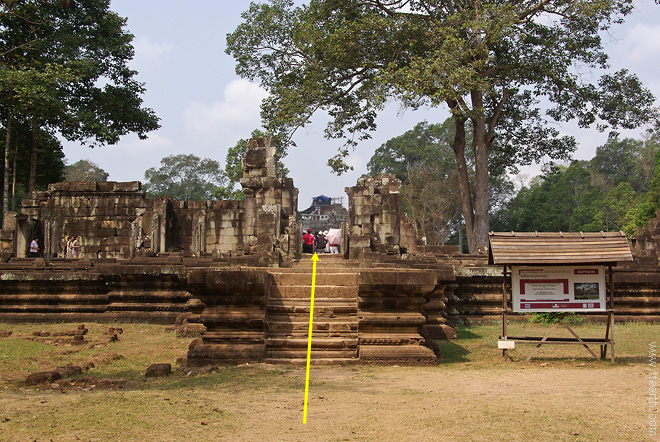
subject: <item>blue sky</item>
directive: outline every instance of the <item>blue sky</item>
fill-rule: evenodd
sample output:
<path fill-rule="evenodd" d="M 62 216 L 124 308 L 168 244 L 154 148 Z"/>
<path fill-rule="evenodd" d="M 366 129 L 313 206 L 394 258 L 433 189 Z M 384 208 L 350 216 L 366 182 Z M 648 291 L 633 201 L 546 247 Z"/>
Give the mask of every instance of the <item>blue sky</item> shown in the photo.
<path fill-rule="evenodd" d="M 224 163 L 227 150 L 242 138 L 248 138 L 253 129 L 260 127 L 259 104 L 267 92 L 235 75 L 233 58 L 224 53 L 226 34 L 233 31 L 241 21 L 240 14 L 249 7 L 249 1 L 169 0 L 112 0 L 111 9 L 128 19 L 127 30 L 135 35 L 134 45 L 136 54 L 131 66 L 139 72 L 138 79 L 146 84 L 145 104 L 153 109 L 161 119 L 161 128 L 143 141 L 134 136 L 125 136 L 117 145 L 91 148 L 74 143 L 64 143 L 64 151 L 69 164 L 88 158 L 107 171 L 113 181 L 144 181 L 144 171 L 151 167 L 158 167 L 162 158 L 169 155 L 190 153 Z M 294 138 L 299 147 L 291 150 L 285 161 L 295 185 L 299 188 L 299 210 L 309 207 L 312 197 L 322 194 L 334 197 L 345 197 L 344 188 L 355 185 L 356 179 L 366 171 L 366 164 L 376 148 L 391 138 L 402 134 L 420 121 L 441 122 L 449 116 L 445 108 L 401 112 L 394 103 L 384 111 L 378 120 L 379 127 L 371 140 L 361 143 L 348 160 L 355 170 L 338 177 L 324 164 L 334 154 L 342 141 L 323 139 L 322 115 L 315 119 L 310 127 L 300 130 Z M 625 68 L 638 74 L 656 96 L 660 98 L 660 7 L 651 0 L 639 0 L 635 14 L 623 25 L 617 26 L 606 39 L 606 48 L 611 58 L 612 71 Z M 575 157 L 579 159 L 591 159 L 597 146 L 605 142 L 607 136 L 594 130 L 580 130 L 574 124 L 561 125 L 560 130 L 576 136 L 580 147 Z M 540 169 L 537 165 L 522 171 L 529 178 Z M 635 137 L 640 136 L 642 130 L 624 134 Z"/>

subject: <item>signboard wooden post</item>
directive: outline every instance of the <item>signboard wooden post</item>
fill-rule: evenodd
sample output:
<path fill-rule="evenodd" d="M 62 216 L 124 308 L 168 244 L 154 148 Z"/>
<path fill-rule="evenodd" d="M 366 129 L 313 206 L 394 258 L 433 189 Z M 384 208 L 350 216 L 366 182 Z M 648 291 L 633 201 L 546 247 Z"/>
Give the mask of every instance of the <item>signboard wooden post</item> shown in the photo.
<path fill-rule="evenodd" d="M 578 233 L 516 233 L 490 233 L 489 263 L 503 265 L 502 340 L 498 345 L 502 350 L 505 359 L 509 359 L 508 350 L 515 347 L 515 342 L 536 343 L 536 347 L 526 360 L 531 359 L 540 346 L 548 344 L 569 344 L 582 345 L 598 360 L 597 356 L 588 345 L 600 345 L 600 358 L 606 358 L 608 345 L 610 349 L 611 361 L 615 361 L 614 342 L 614 283 L 611 270 L 616 263 L 633 260 L 626 237 L 622 232 Z M 550 312 L 557 318 L 557 322 L 543 337 L 525 336 L 509 336 L 508 331 L 508 315 L 513 312 Z M 564 316 L 570 312 L 597 312 L 608 313 L 604 338 L 582 338 L 564 322 Z M 570 331 L 573 338 L 549 337 L 560 324 Z"/>

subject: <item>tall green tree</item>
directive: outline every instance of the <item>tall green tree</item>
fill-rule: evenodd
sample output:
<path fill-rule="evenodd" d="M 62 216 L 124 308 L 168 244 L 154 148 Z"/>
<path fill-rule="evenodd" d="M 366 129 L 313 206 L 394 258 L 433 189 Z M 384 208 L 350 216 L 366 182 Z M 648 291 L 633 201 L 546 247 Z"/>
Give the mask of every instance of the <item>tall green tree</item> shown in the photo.
<path fill-rule="evenodd" d="M 596 155 L 590 161 L 591 168 L 593 172 L 595 181 L 607 192 L 621 183 L 626 182 L 637 192 L 646 190 L 648 179 L 645 175 L 645 162 L 643 157 L 645 144 L 643 141 L 627 138 L 620 140 L 616 137 L 611 137 L 604 145 L 597 147 Z"/>
<path fill-rule="evenodd" d="M 191 154 L 181 154 L 166 157 L 161 160 L 161 165 L 158 169 L 150 168 L 145 173 L 145 178 L 148 182 L 144 186 L 148 196 L 153 197 L 157 196 L 170 197 L 176 200 L 189 201 L 211 200 L 215 198 L 214 192 L 217 187 L 226 185 L 227 179 L 218 162 L 207 158 L 203 159 Z"/>
<path fill-rule="evenodd" d="M 110 175 L 97 164 L 85 159 L 81 159 L 75 163 L 65 166 L 65 175 L 66 181 L 73 182 L 106 182 L 109 176 Z"/>
<path fill-rule="evenodd" d="M 459 236 L 458 241 L 462 245 L 462 224 L 461 202 L 456 163 L 452 143 L 455 134 L 454 121 L 449 118 L 441 124 L 430 124 L 426 121 L 419 123 L 412 129 L 399 136 L 393 138 L 377 148 L 367 165 L 368 174 L 375 176 L 384 172 L 395 174 L 402 182 L 402 198 L 403 208 L 416 225 L 421 236 L 425 237 L 428 245 L 445 244 L 453 236 Z M 503 168 L 496 168 L 489 174 L 491 182 L 490 189 L 491 206 L 498 207 L 509 198 L 513 187 Z M 467 161 L 470 183 L 474 184 L 474 158 L 468 154 Z M 472 136 L 468 127 L 468 139 Z"/>
<path fill-rule="evenodd" d="M 399 179 L 405 182 L 408 174 L 408 168 L 414 164 L 431 164 L 441 169 L 445 173 L 449 170 L 455 169 L 455 161 L 453 151 L 451 146 L 455 131 L 452 119 L 447 119 L 441 124 L 431 124 L 426 121 L 419 123 L 412 129 L 399 136 L 392 138 L 376 149 L 367 165 L 367 172 L 374 177 L 381 173 L 392 173 Z"/>
<path fill-rule="evenodd" d="M 600 201 L 601 189 L 591 184 L 591 178 L 588 162 L 573 161 L 569 166 L 560 166 L 552 163 L 547 167 L 544 174 L 533 180 L 528 187 L 523 187 L 502 211 L 507 214 L 498 214 L 495 226 L 498 230 L 531 231 L 571 231 L 592 230 L 584 227 L 593 222 L 596 208 Z"/>
<path fill-rule="evenodd" d="M 503 208 L 494 214 L 492 224 L 497 231 L 612 231 L 627 230 L 629 212 L 640 204 L 640 198 L 644 199 L 644 192 L 636 192 L 628 181 L 621 181 L 615 187 L 605 188 L 602 182 L 594 183 L 591 162 L 575 161 L 568 166 L 550 165 L 544 174 L 533 179 L 528 186 L 522 187 L 515 197 L 506 203 Z"/>
<path fill-rule="evenodd" d="M 6 109 L 4 146 L 3 205 L 4 211 L 8 210 L 8 203 L 9 197 L 10 147 L 12 139 L 12 126 L 29 125 L 31 129 L 31 136 L 28 140 L 22 137 L 24 146 L 31 146 L 30 153 L 29 182 L 28 189 L 30 193 L 35 190 L 37 179 L 37 158 L 39 135 L 42 130 L 36 123 L 33 113 L 47 110 L 56 112 L 63 109 L 63 104 L 53 96 L 53 92 L 64 83 L 71 81 L 73 77 L 69 69 L 47 64 L 42 71 L 21 67 L 15 68 L 5 65 L 0 65 L 0 89 Z M 18 171 L 14 170 L 12 174 L 16 175 Z M 19 145 L 15 143 L 17 150 Z"/>
<path fill-rule="evenodd" d="M 9 191 L 9 210 L 19 210 L 21 201 L 28 198 L 30 194 L 29 190 L 31 177 L 29 172 L 32 166 L 32 158 L 31 151 L 22 147 L 31 145 L 34 135 L 32 125 L 28 122 L 17 121 L 13 126 L 8 162 L 10 173 L 7 180 Z M 35 177 L 37 189 L 46 189 L 49 183 L 64 181 L 65 158 L 60 140 L 54 135 L 44 130 L 40 130 L 37 134 L 38 138 L 39 154 L 37 160 Z M 5 140 L 4 128 L 0 128 L 0 139 Z"/>
<path fill-rule="evenodd" d="M 582 128 L 594 125 L 600 130 L 636 127 L 658 116 L 652 95 L 635 76 L 624 70 L 604 75 L 593 83 L 586 82 L 576 66 L 606 70 L 607 58 L 600 35 L 632 11 L 634 0 L 413 0 L 310 0 L 309 4 L 294 8 L 292 0 L 272 0 L 267 3 L 253 4 L 243 15 L 244 21 L 227 39 L 227 52 L 236 58 L 238 75 L 257 81 L 271 93 L 261 106 L 265 128 L 284 142 L 318 110 L 325 110 L 331 118 L 325 136 L 348 140 L 329 164 L 339 172 L 347 169 L 343 161 L 352 147 L 376 128 L 376 113 L 394 98 L 408 108 L 445 106 L 451 113 L 456 129 L 453 144 L 470 252 L 484 251 L 488 244 L 488 169 L 496 138 L 502 167 L 512 169 L 544 157 L 565 158 L 575 147 L 575 140 L 561 135 L 547 120 L 576 120 Z M 471 146 L 475 162 L 474 187 L 470 184 L 466 152 L 466 122 L 471 121 L 474 133 Z M 551 104 L 546 114 L 542 113 L 540 99 Z"/>
<path fill-rule="evenodd" d="M 638 228 L 646 226 L 651 218 L 655 217 L 658 210 L 660 210 L 660 152 L 657 152 L 655 160 L 655 166 L 652 178 L 648 186 L 648 191 L 643 195 L 639 197 L 639 202 L 625 214 L 626 223 L 624 230 L 628 235 L 632 235 L 636 233 Z"/>
<path fill-rule="evenodd" d="M 634 190 L 632 185 L 628 182 L 623 181 L 603 195 L 595 204 L 594 219 L 590 225 L 586 225 L 583 230 L 588 231 L 622 231 L 627 228 L 626 214 L 638 204 L 640 194 Z"/>
<path fill-rule="evenodd" d="M 115 144 L 123 134 L 134 133 L 145 139 L 147 132 L 159 128 L 158 119 L 152 110 L 143 106 L 141 97 L 145 86 L 135 79 L 136 72 L 127 66 L 135 53 L 131 44 L 133 36 L 124 30 L 126 20 L 109 9 L 109 0 L 73 0 L 59 1 L 37 0 L 15 0 L 0 4 L 0 68 L 6 72 L 3 79 L 22 73 L 32 81 L 19 84 L 5 82 L 2 93 L 11 99 L 3 101 L 0 107 L 8 141 L 11 135 L 12 120 L 30 122 L 33 132 L 31 147 L 30 191 L 34 190 L 39 136 L 39 130 L 57 131 L 68 140 L 92 145 Z M 26 103 L 14 99 L 21 95 L 35 98 Z"/>

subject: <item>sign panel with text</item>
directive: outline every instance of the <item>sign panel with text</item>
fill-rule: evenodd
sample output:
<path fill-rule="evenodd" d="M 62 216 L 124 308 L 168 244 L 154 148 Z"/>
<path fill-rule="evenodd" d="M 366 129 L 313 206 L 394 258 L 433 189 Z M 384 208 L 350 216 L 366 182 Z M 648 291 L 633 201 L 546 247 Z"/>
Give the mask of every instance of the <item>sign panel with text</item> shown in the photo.
<path fill-rule="evenodd" d="M 559 312 L 606 311 L 606 299 L 605 266 L 512 266 L 512 286 L 513 312 L 544 312 L 555 311 Z"/>

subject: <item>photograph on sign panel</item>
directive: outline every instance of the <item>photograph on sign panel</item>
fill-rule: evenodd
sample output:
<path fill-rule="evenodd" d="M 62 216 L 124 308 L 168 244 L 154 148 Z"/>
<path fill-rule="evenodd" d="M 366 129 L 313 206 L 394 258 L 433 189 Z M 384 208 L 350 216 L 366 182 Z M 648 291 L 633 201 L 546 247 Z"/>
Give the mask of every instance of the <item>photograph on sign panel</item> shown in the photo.
<path fill-rule="evenodd" d="M 574 285 L 574 300 L 599 300 L 599 284 L 591 282 L 575 282 Z"/>

